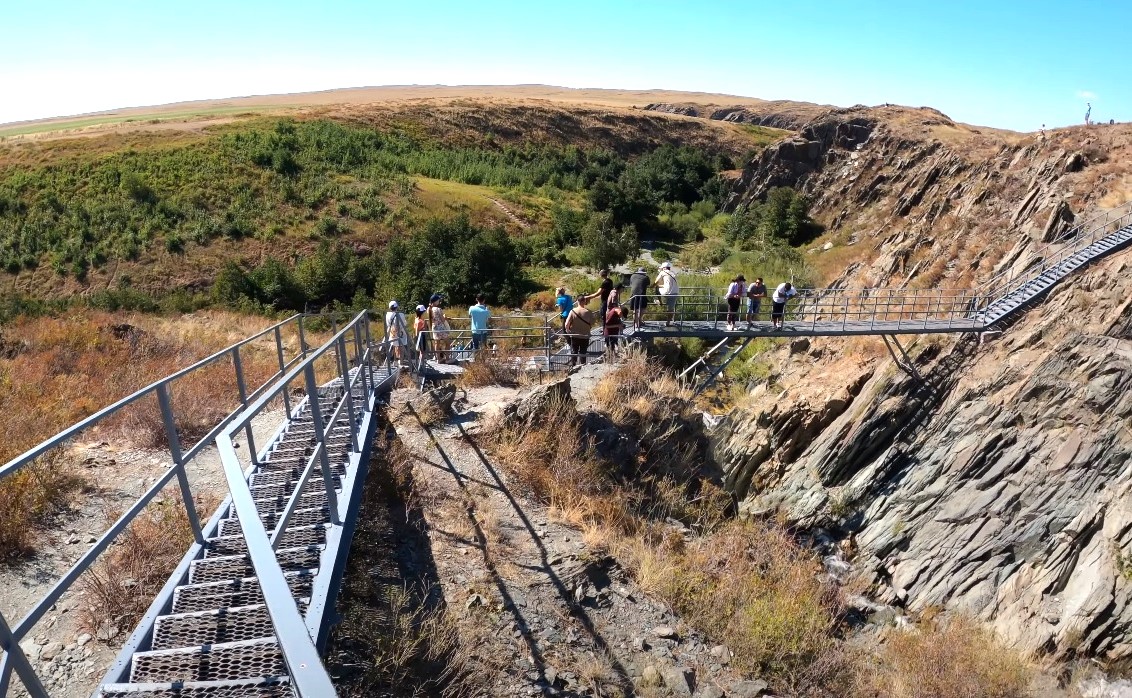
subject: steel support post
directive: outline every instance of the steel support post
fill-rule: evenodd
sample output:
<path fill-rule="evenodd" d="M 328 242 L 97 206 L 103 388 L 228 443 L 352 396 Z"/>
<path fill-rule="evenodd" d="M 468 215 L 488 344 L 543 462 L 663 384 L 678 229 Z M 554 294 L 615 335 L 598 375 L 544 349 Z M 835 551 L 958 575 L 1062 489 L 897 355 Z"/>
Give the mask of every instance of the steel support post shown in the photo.
<path fill-rule="evenodd" d="M 14 670 L 31 698 L 49 698 L 49 695 L 35 672 L 2 614 L 0 614 L 0 648 L 6 652 L 0 663 L 0 696 L 8 696 L 8 685 L 12 671 Z"/>
<path fill-rule="evenodd" d="M 157 389 L 157 395 L 167 440 L 183 501 L 196 542 L 203 544 L 204 540 L 202 528 L 196 511 L 183 461 L 183 455 L 176 426 L 168 383 L 161 383 Z"/>
<path fill-rule="evenodd" d="M 279 368 L 281 377 L 286 375 L 286 364 L 283 347 L 281 331 L 277 326 L 274 331 Z M 281 392 L 286 413 L 290 419 L 291 411 L 290 399 L 288 393 L 287 386 L 284 386 Z"/>
<path fill-rule="evenodd" d="M 307 351 L 307 345 L 305 337 L 304 322 L 304 315 L 300 315 L 297 322 L 301 356 L 306 359 Z"/>
<path fill-rule="evenodd" d="M 241 406 L 247 407 L 247 389 L 242 368 L 242 364 L 239 351 L 239 346 L 235 346 L 232 351 L 232 356 L 236 377 Z M 251 421 L 247 420 L 244 428 L 249 452 L 249 462 L 253 465 L 258 465 L 257 456 Z"/>
<path fill-rule="evenodd" d="M 356 435 L 357 425 L 355 418 L 352 389 L 349 383 L 349 373 L 348 364 L 345 354 L 347 348 L 344 336 L 339 338 L 335 348 L 338 355 L 338 361 L 343 389 L 343 398 L 346 403 L 349 426 L 351 452 L 360 452 L 360 447 Z"/>
<path fill-rule="evenodd" d="M 320 450 L 320 462 L 332 525 L 341 525 L 341 519 L 338 507 L 337 497 L 334 487 L 331 466 L 327 449 L 326 434 L 322 420 L 319 402 L 318 388 L 312 364 L 307 364 L 304 370 L 304 374 L 308 396 L 308 406 L 310 410 L 316 439 Z"/>

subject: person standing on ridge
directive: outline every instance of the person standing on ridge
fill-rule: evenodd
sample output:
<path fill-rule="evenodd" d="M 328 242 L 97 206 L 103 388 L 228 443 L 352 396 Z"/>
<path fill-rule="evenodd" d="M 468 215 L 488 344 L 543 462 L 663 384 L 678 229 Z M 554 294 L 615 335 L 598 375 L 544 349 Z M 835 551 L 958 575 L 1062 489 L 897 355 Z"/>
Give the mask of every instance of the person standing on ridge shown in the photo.
<path fill-rule="evenodd" d="M 1085 116 L 1085 125 L 1087 126 L 1091 125 L 1091 103 L 1087 103 L 1087 110 Z"/>
<path fill-rule="evenodd" d="M 730 284 L 726 292 L 726 298 L 728 309 L 726 317 L 727 327 L 727 331 L 734 331 L 742 298 L 746 295 L 745 277 L 741 274 L 735 277 Z"/>
<path fill-rule="evenodd" d="M 747 292 L 747 321 L 749 329 L 753 321 L 757 320 L 757 317 L 761 310 L 761 300 L 767 297 L 767 289 L 761 277 L 756 277 L 754 284 L 750 285 Z"/>
<path fill-rule="evenodd" d="M 772 297 L 772 323 L 775 329 L 782 328 L 784 319 L 785 307 L 789 299 L 797 295 L 797 291 L 795 290 L 790 282 L 784 282 L 777 287 Z"/>
<path fill-rule="evenodd" d="M 633 312 L 633 317 L 634 329 L 640 330 L 642 323 L 642 317 L 647 304 L 647 298 L 649 283 L 649 277 L 643 267 L 638 267 L 637 271 L 630 277 L 630 297 L 629 302 L 630 308 Z"/>
<path fill-rule="evenodd" d="M 388 311 L 385 316 L 386 338 L 389 344 L 390 352 L 396 361 L 405 362 L 405 349 L 408 343 L 408 336 L 405 315 L 399 312 L 399 303 L 394 299 L 388 306 Z"/>
<path fill-rule="evenodd" d="M 488 326 L 491 314 L 489 309 L 486 304 L 485 294 L 479 293 L 476 297 L 477 303 L 469 307 L 468 313 L 470 321 L 472 337 L 472 348 L 474 352 L 486 347 L 488 335 Z"/>
<path fill-rule="evenodd" d="M 659 293 L 661 301 L 667 313 L 665 325 L 670 326 L 675 318 L 679 290 L 679 286 L 676 275 L 672 270 L 671 262 L 665 261 L 660 266 L 659 272 L 654 284 Z"/>
<path fill-rule="evenodd" d="M 572 297 L 568 295 L 564 287 L 560 287 L 556 289 L 556 299 L 555 304 L 559 311 L 559 315 L 563 325 L 565 331 L 565 322 L 571 310 L 574 306 L 574 301 Z"/>
<path fill-rule="evenodd" d="M 587 359 L 591 337 L 592 328 L 596 318 L 593 313 L 585 307 L 587 296 L 580 296 L 578 305 L 573 307 L 569 313 L 564 326 L 567 336 L 570 349 L 570 365 L 585 364 Z"/>

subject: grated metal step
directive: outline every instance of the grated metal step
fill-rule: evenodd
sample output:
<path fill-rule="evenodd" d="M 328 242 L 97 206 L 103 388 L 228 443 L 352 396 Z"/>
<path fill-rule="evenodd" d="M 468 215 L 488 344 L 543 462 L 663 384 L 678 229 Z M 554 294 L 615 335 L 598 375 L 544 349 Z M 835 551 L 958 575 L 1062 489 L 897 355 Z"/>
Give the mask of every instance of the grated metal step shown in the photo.
<path fill-rule="evenodd" d="M 214 581 L 221 581 L 254 576 L 251 564 L 246 554 L 221 557 L 204 558 L 193 561 L 190 565 L 189 580 L 191 584 Z M 322 546 L 306 546 L 294 548 L 277 550 L 276 555 L 281 567 L 285 570 L 297 570 L 318 568 Z"/>
<path fill-rule="evenodd" d="M 133 657 L 130 679 L 132 683 L 191 681 L 209 681 L 246 679 L 250 677 L 272 677 L 286 674 L 286 667 L 280 650 L 274 636 L 250 640 L 172 649 L 136 652 Z"/>
<path fill-rule="evenodd" d="M 326 526 L 321 524 L 316 525 L 296 526 L 285 529 L 282 533 L 278 544 L 283 547 L 293 547 L 317 545 L 323 544 L 326 539 Z M 247 543 L 242 533 L 237 535 L 222 536 L 206 539 L 205 559 L 234 555 L 247 552 Z"/>
<path fill-rule="evenodd" d="M 262 603 L 252 605 L 221 608 L 160 616 L 155 621 L 152 650 L 159 650 L 249 640 L 272 636 L 274 631 L 266 606 Z M 301 613 L 306 611 L 307 599 L 299 599 L 297 603 Z"/>
<path fill-rule="evenodd" d="M 179 586 L 174 590 L 172 613 L 184 613 L 230 607 L 251 605 L 262 603 L 263 599 L 258 578 L 253 576 Z M 312 568 L 285 572 L 284 575 L 293 596 L 297 598 L 309 597 L 318 568 Z"/>
<path fill-rule="evenodd" d="M 283 676 L 231 681 L 110 684 L 103 686 L 99 694 L 100 698 L 292 698 L 294 694 L 288 678 Z"/>

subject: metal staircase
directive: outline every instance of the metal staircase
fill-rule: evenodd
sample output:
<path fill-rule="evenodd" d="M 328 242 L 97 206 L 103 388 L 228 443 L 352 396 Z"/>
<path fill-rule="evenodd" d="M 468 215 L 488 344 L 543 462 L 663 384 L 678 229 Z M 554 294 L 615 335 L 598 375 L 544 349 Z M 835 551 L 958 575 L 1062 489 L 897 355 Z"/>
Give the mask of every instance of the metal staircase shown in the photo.
<path fill-rule="evenodd" d="M 1030 274 L 1017 281 L 1008 277 L 989 302 L 977 315 L 987 327 L 1001 322 L 1026 309 L 1042 297 L 1056 284 L 1080 268 L 1132 245 L 1132 223 L 1093 239 L 1087 239 L 1086 244 L 1075 245 L 1070 249 L 1061 251 L 1047 258 L 1040 258 L 1037 268 L 1028 270 Z"/>

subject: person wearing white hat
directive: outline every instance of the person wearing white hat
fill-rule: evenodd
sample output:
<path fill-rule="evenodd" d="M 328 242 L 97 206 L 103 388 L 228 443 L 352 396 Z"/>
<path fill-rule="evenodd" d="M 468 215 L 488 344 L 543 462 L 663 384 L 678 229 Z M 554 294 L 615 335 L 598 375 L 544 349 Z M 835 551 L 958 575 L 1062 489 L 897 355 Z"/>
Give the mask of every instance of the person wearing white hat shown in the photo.
<path fill-rule="evenodd" d="M 399 303 L 394 299 L 388 306 L 388 311 L 385 316 L 386 338 L 394 358 L 399 361 L 404 361 L 404 353 L 408 343 L 408 336 L 405 315 L 399 311 Z"/>
<path fill-rule="evenodd" d="M 654 284 L 658 291 L 661 303 L 667 311 L 666 326 L 671 325 L 675 318 L 676 307 L 679 291 L 679 285 L 675 274 L 672 270 L 671 262 L 665 261 L 660 266 L 658 274 Z"/>

